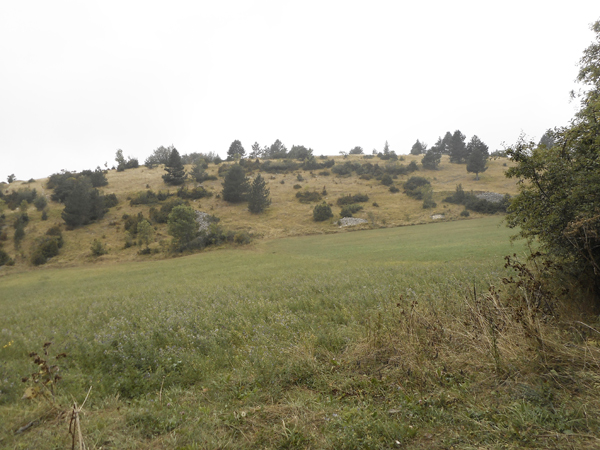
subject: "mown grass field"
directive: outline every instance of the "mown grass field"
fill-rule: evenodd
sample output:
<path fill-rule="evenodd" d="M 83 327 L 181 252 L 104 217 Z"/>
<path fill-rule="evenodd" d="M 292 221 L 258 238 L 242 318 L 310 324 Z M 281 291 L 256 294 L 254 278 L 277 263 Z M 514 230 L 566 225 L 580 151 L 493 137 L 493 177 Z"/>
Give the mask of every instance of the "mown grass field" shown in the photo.
<path fill-rule="evenodd" d="M 80 405 L 91 385 L 92 389 L 81 416 L 82 435 L 88 449 L 164 448 L 175 449 L 279 448 L 283 449 L 436 448 L 596 448 L 599 441 L 598 336 L 525 314 L 520 323 L 511 319 L 514 294 L 485 295 L 490 285 L 501 285 L 504 255 L 525 252 L 522 244 L 512 246 L 498 216 L 481 219 L 256 242 L 250 246 L 219 250 L 167 260 L 32 271 L 0 277 L 0 447 L 49 449 L 70 447 L 69 410 L 74 398 Z M 68 357 L 57 362 L 61 369 L 55 401 L 21 398 L 28 385 L 20 379 L 36 369 L 26 354 L 40 351 L 44 342 L 51 342 L 50 356 L 66 351 Z M 26 432 L 14 432 L 31 423 Z"/>

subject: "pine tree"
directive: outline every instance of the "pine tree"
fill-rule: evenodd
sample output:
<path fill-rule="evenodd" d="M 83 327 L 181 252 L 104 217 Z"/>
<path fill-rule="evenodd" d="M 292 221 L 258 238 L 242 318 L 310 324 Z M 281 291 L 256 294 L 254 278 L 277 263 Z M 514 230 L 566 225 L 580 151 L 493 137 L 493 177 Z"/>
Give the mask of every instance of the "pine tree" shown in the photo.
<path fill-rule="evenodd" d="M 166 184 L 173 185 L 180 185 L 184 183 L 187 176 L 178 151 L 173 147 L 169 156 L 168 162 L 165 167 L 166 174 L 162 176 L 162 177 Z"/>
<path fill-rule="evenodd" d="M 447 149 L 450 156 L 450 163 L 465 163 L 467 158 L 467 149 L 464 141 L 465 141 L 466 136 L 459 131 L 461 130 L 456 130 L 452 136 L 448 145 Z"/>
<path fill-rule="evenodd" d="M 234 164 L 228 171 L 222 184 L 223 188 L 222 195 L 224 200 L 233 203 L 244 201 L 249 188 L 249 184 L 243 168 L 238 164 Z"/>
<path fill-rule="evenodd" d="M 228 157 L 228 160 L 233 160 L 237 159 L 242 158 L 244 157 L 246 153 L 244 148 L 239 140 L 234 140 L 231 144 L 229 149 L 227 153 Z"/>
<path fill-rule="evenodd" d="M 426 145 L 425 145 L 418 140 L 412 146 L 410 154 L 413 155 L 420 155 L 425 153 L 426 151 Z"/>
<path fill-rule="evenodd" d="M 248 196 L 248 207 L 250 212 L 256 214 L 263 212 L 271 203 L 269 196 L 271 191 L 266 187 L 265 179 L 259 174 L 258 174 L 251 185 L 250 192 Z"/>
<path fill-rule="evenodd" d="M 479 180 L 478 174 L 483 172 L 487 170 L 486 161 L 487 163 L 487 155 L 482 148 L 475 148 L 471 153 L 468 158 L 467 163 L 467 172 L 476 173 L 476 176 L 475 180 Z"/>

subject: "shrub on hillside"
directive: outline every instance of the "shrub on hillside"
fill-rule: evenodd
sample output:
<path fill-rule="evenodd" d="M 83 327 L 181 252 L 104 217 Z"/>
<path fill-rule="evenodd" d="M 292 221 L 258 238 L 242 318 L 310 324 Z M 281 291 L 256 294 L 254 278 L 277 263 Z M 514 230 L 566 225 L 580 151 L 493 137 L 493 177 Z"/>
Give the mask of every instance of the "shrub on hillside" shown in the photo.
<path fill-rule="evenodd" d="M 397 193 L 401 190 L 397 187 L 392 185 L 392 186 L 389 187 L 389 191 L 392 193 Z"/>
<path fill-rule="evenodd" d="M 4 196 L 4 200 L 6 203 L 9 209 L 14 210 L 19 207 L 20 207 L 23 201 L 29 204 L 33 203 L 36 198 L 37 194 L 37 189 L 21 188 L 20 189 L 12 191 Z"/>
<path fill-rule="evenodd" d="M 105 245 L 100 241 L 96 239 L 95 238 L 90 248 L 92 256 L 97 257 L 101 256 L 108 253 L 108 251 Z"/>
<path fill-rule="evenodd" d="M 381 184 L 385 186 L 389 186 L 393 184 L 393 182 L 392 177 L 388 174 L 387 173 L 383 175 L 381 180 Z"/>
<path fill-rule="evenodd" d="M 142 191 L 135 194 L 135 195 L 130 201 L 130 205 L 132 206 L 146 204 L 153 204 L 158 203 L 158 196 L 154 191 L 150 190 Z"/>
<path fill-rule="evenodd" d="M 306 190 L 306 191 L 297 192 L 296 194 L 296 198 L 298 198 L 301 203 L 308 203 L 321 201 L 322 197 L 321 194 L 316 191 L 310 191 Z"/>
<path fill-rule="evenodd" d="M 35 207 L 38 211 L 42 211 L 46 207 L 48 202 L 47 201 L 46 197 L 42 195 L 40 195 L 35 198 L 34 202 L 33 202 Z"/>
<path fill-rule="evenodd" d="M 413 176 L 407 180 L 404 184 L 404 191 L 407 195 L 421 201 L 424 197 L 424 188 L 425 190 L 430 186 L 430 182 L 426 179 L 422 177 L 417 176 Z"/>
<path fill-rule="evenodd" d="M 0 248 L 0 266 L 7 265 L 14 265 L 14 261 L 7 252 Z"/>
<path fill-rule="evenodd" d="M 182 186 L 177 192 L 177 197 L 184 199 L 199 199 L 207 197 L 211 197 L 213 194 L 202 187 L 201 186 L 190 189 Z"/>
<path fill-rule="evenodd" d="M 323 202 L 322 204 L 318 205 L 315 206 L 313 210 L 313 219 L 316 221 L 323 221 L 327 220 L 332 217 L 333 217 L 333 214 L 330 206 Z"/>
<path fill-rule="evenodd" d="M 338 206 L 340 206 L 352 204 L 357 203 L 368 202 L 369 198 L 366 194 L 359 193 L 354 195 L 349 194 L 345 196 L 339 197 L 336 202 Z"/>
<path fill-rule="evenodd" d="M 106 208 L 111 208 L 117 205 L 118 203 L 118 199 L 116 195 L 117 194 L 112 193 L 103 196 L 104 200 L 104 204 Z"/>
<path fill-rule="evenodd" d="M 352 205 L 346 205 L 341 209 L 340 216 L 343 217 L 353 217 L 353 214 L 363 209 L 363 206 L 354 204 L 350 204 Z"/>
<path fill-rule="evenodd" d="M 175 198 L 170 200 L 161 206 L 160 210 L 154 209 L 156 208 L 151 208 L 149 212 L 151 220 L 157 223 L 167 223 L 169 215 L 173 209 L 177 206 L 185 205 L 189 205 L 187 201 L 179 198 Z"/>

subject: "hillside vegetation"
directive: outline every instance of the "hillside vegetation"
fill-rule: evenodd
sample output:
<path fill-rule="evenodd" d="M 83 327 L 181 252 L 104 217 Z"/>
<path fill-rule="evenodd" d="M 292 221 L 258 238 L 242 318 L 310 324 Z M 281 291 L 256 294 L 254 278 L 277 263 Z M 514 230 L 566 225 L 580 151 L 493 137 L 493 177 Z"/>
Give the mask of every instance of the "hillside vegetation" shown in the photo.
<path fill-rule="evenodd" d="M 183 187 L 190 189 L 202 185 L 211 197 L 188 201 L 194 209 L 205 212 L 220 219 L 219 225 L 232 234 L 243 233 L 255 239 L 342 232 L 349 230 L 336 225 L 342 208 L 337 205 L 337 198 L 348 195 L 366 194 L 369 200 L 361 204 L 363 210 L 353 213 L 354 217 L 366 219 L 368 224 L 355 227 L 365 229 L 409 225 L 432 222 L 432 215 L 443 214 L 446 221 L 462 219 L 463 206 L 442 202 L 461 184 L 465 192 L 494 192 L 502 194 L 516 194 L 515 182 L 505 179 L 504 173 L 511 163 L 505 158 L 489 159 L 487 171 L 479 175 L 480 180 L 476 181 L 474 175 L 466 172 L 464 164 L 452 164 L 445 155 L 438 170 L 421 169 L 410 174 L 400 175 L 391 180 L 400 190 L 394 194 L 378 178 L 363 179 L 354 172 L 348 175 L 337 175 L 330 170 L 293 170 L 286 173 L 266 173 L 250 167 L 246 172 L 250 181 L 260 172 L 265 179 L 270 193 L 271 204 L 262 214 L 250 214 L 246 203 L 228 203 L 221 198 L 223 173 L 219 176 L 218 169 L 233 163 L 209 164 L 206 173 L 218 179 L 197 183 L 189 179 Z M 173 199 L 180 186 L 167 186 L 162 178 L 165 173 L 164 166 L 160 165 L 152 168 L 141 167 L 118 171 L 112 170 L 104 171 L 108 184 L 99 189 L 105 194 L 115 194 L 118 201 L 100 220 L 70 230 L 61 217 L 65 204 L 51 201 L 52 189 L 48 189 L 48 179 L 34 180 L 27 182 L 15 181 L 2 187 L 6 197 L 17 190 L 35 189 L 38 197 L 45 197 L 48 204 L 46 208 L 47 220 L 41 221 L 42 212 L 28 204 L 24 204 L 29 220 L 24 229 L 24 237 L 17 250 L 13 244 L 16 229 L 12 225 L 23 211 L 21 205 L 13 211 L 5 205 L 2 212 L 6 218 L 0 235 L 5 251 L 16 261 L 14 266 L 1 266 L 0 273 L 10 273 L 33 267 L 32 258 L 39 241 L 51 227 L 58 226 L 62 232 L 64 244 L 57 255 L 48 260 L 45 267 L 61 267 L 89 263 L 161 259 L 169 255 L 170 238 L 166 224 L 151 220 L 150 208 L 160 209 L 163 204 Z M 125 216 L 137 217 L 140 213 L 152 222 L 154 232 L 149 246 L 154 253 L 139 255 L 140 248 L 135 239 L 128 238 Z M 404 194 L 402 184 L 412 176 L 425 177 L 431 184 L 436 207 L 423 209 L 423 201 Z M 361 155 L 351 155 L 344 158 L 335 156 L 335 167 L 349 162 L 357 164 L 379 164 L 382 168 L 420 162 L 422 156 L 409 155 L 402 157 L 403 161 L 381 161 L 377 158 L 366 159 Z M 314 222 L 312 211 L 319 201 L 300 202 L 296 194 L 316 192 L 321 194 L 325 189 L 326 193 L 321 200 L 330 203 L 334 216 L 323 222 Z M 156 203 L 132 205 L 130 200 L 149 190 L 155 193 L 170 193 L 173 197 Z M 106 254 L 99 256 L 92 253 L 91 248 L 95 241 L 99 242 Z M 482 217 L 477 212 L 471 212 L 470 218 Z"/>

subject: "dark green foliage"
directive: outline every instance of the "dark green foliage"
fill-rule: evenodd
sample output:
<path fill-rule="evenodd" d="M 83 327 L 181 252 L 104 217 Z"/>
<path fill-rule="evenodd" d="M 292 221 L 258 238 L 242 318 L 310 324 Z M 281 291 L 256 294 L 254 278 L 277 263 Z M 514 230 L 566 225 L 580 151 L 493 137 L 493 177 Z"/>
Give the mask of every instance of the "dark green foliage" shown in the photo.
<path fill-rule="evenodd" d="M 7 179 L 8 184 L 10 184 L 16 180 L 16 178 L 15 174 L 12 174 L 8 176 Z"/>
<path fill-rule="evenodd" d="M 330 172 L 328 171 L 322 171 L 317 174 L 320 176 L 330 176 Z"/>
<path fill-rule="evenodd" d="M 345 196 L 339 197 L 336 202 L 338 206 L 348 205 L 356 203 L 367 202 L 369 199 L 368 195 L 359 193 L 354 195 L 349 194 Z"/>
<path fill-rule="evenodd" d="M 333 214 L 330 206 L 323 202 L 322 204 L 318 205 L 315 206 L 313 210 L 313 217 L 314 221 L 323 221 L 327 220 L 332 217 L 333 217 Z"/>
<path fill-rule="evenodd" d="M 177 192 L 177 196 L 183 199 L 200 199 L 202 198 L 211 197 L 213 194 L 202 187 L 201 186 L 190 189 L 182 186 Z"/>
<path fill-rule="evenodd" d="M 506 152 L 516 166 L 508 169 L 507 176 L 518 180 L 520 192 L 511 203 L 507 220 L 509 225 L 519 230 L 519 236 L 539 242 L 544 250 L 554 258 L 567 262 L 566 269 L 594 292 L 597 300 L 600 296 L 600 120 L 600 19 L 591 26 L 595 36 L 594 42 L 584 51 L 577 79 L 584 87 L 579 95 L 580 108 L 570 126 L 554 130 L 552 134 L 552 143 L 548 141 L 539 146 L 522 139 Z"/>
<path fill-rule="evenodd" d="M 468 149 L 469 151 L 469 155 L 467 159 L 467 172 L 476 173 L 476 180 L 479 180 L 478 174 L 483 172 L 487 170 L 486 163 L 489 155 L 487 146 L 474 135 L 472 139 L 469 143 Z"/>
<path fill-rule="evenodd" d="M 437 206 L 436 202 L 433 199 L 431 191 L 429 191 L 424 194 L 423 203 L 423 207 L 424 209 L 428 209 L 433 208 Z"/>
<path fill-rule="evenodd" d="M 547 148 L 552 148 L 555 144 L 556 143 L 555 134 L 554 130 L 550 129 L 548 129 L 544 134 L 540 140 L 538 144 L 539 147 L 543 146 Z"/>
<path fill-rule="evenodd" d="M 144 204 L 153 204 L 158 203 L 159 200 L 157 194 L 151 190 L 141 191 L 136 194 L 130 201 L 130 205 L 132 206 Z"/>
<path fill-rule="evenodd" d="M 118 205 L 118 199 L 116 195 L 117 194 L 112 193 L 103 196 L 104 200 L 104 206 L 109 209 L 117 205 Z"/>
<path fill-rule="evenodd" d="M 96 239 L 95 238 L 90 248 L 92 256 L 97 257 L 101 256 L 108 253 L 108 251 L 105 245 L 100 241 Z"/>
<path fill-rule="evenodd" d="M 269 196 L 271 191 L 266 187 L 266 183 L 259 173 L 254 180 L 250 188 L 250 191 L 248 195 L 248 207 L 250 212 L 255 214 L 263 212 L 271 203 Z"/>
<path fill-rule="evenodd" d="M 171 152 L 174 147 L 165 148 L 164 146 L 161 146 L 156 149 L 153 152 L 145 161 L 144 163 L 147 167 L 151 169 L 155 166 L 162 164 L 167 165 Z"/>
<path fill-rule="evenodd" d="M 467 147 L 465 143 L 466 136 L 459 131 L 461 130 L 456 130 L 452 136 L 447 144 L 446 150 L 450 156 L 450 163 L 465 163 L 467 158 Z"/>
<path fill-rule="evenodd" d="M 316 191 L 310 191 L 306 190 L 306 191 L 297 192 L 296 194 L 296 198 L 298 198 L 301 203 L 308 203 L 321 201 L 322 197 L 321 194 Z"/>
<path fill-rule="evenodd" d="M 410 152 L 411 155 L 420 155 L 426 152 L 426 145 L 422 144 L 418 139 L 413 145 Z"/>
<path fill-rule="evenodd" d="M 418 200 L 423 199 L 423 188 L 430 188 L 430 182 L 426 179 L 422 177 L 414 176 L 407 180 L 404 184 L 404 192 L 408 195 Z"/>
<path fill-rule="evenodd" d="M 260 165 L 260 170 L 264 172 L 271 173 L 286 173 L 300 169 L 300 164 L 288 159 L 281 161 L 267 161 L 263 164 Z"/>
<path fill-rule="evenodd" d="M 13 223 L 13 226 L 15 229 L 21 226 L 25 227 L 29 222 L 29 217 L 27 213 L 23 212 L 24 213 L 19 213 L 16 217 Z"/>
<path fill-rule="evenodd" d="M 4 199 L 9 209 L 14 210 L 19 207 L 22 203 L 24 201 L 30 204 L 34 202 L 37 197 L 37 193 L 36 189 L 20 188 L 20 189 L 12 191 L 4 196 Z"/>
<path fill-rule="evenodd" d="M 34 203 L 34 205 L 38 211 L 42 211 L 46 207 L 48 202 L 47 201 L 46 197 L 42 195 L 40 195 L 36 197 L 33 203 Z"/>
<path fill-rule="evenodd" d="M 168 217 L 168 232 L 173 238 L 173 248 L 179 251 L 181 251 L 186 248 L 189 243 L 195 238 L 198 233 L 198 224 L 196 220 L 196 213 L 194 209 L 188 206 L 180 205 L 175 207 L 174 207 Z"/>
<path fill-rule="evenodd" d="M 458 184 L 460 185 L 457 185 L 454 193 L 450 196 L 445 198 L 443 201 L 448 203 L 457 204 L 464 204 L 466 200 L 467 196 L 462 187 L 462 184 Z"/>
<path fill-rule="evenodd" d="M 178 151 L 173 147 L 171 150 L 167 163 L 165 166 L 165 170 L 167 173 L 162 176 L 165 183 L 171 185 L 180 185 L 184 183 L 187 176 Z"/>
<path fill-rule="evenodd" d="M 42 221 L 46 221 L 48 219 L 48 215 L 46 210 L 43 210 L 42 212 L 41 219 Z"/>
<path fill-rule="evenodd" d="M 60 226 L 56 225 L 49 228 L 46 232 L 46 236 L 49 236 L 55 238 L 57 242 L 58 248 L 62 248 L 64 241 L 62 233 Z"/>
<path fill-rule="evenodd" d="M 137 158 L 129 157 L 126 161 L 123 155 L 123 152 L 120 148 L 116 153 L 115 161 L 117 162 L 117 172 L 121 172 L 125 170 L 139 167 L 139 162 Z"/>
<path fill-rule="evenodd" d="M 71 227 L 76 227 L 87 224 L 93 221 L 101 219 L 107 210 L 105 206 L 104 199 L 99 193 L 97 189 L 92 188 L 91 183 L 86 176 L 76 179 L 71 191 L 64 201 L 65 207 L 61 215 L 64 221 Z"/>
<path fill-rule="evenodd" d="M 301 185 L 297 184 L 293 186 L 293 189 L 301 189 L 302 187 Z"/>
<path fill-rule="evenodd" d="M 393 183 L 392 177 L 388 174 L 387 173 L 383 175 L 381 179 L 381 184 L 388 186 L 392 185 Z"/>
<path fill-rule="evenodd" d="M 62 234 L 60 237 L 54 236 L 47 236 L 39 240 L 36 244 L 36 246 L 32 252 L 31 259 L 31 263 L 35 265 L 41 265 L 46 263 L 50 259 L 55 256 L 59 255 L 59 248 L 62 247 Z M 60 245 L 58 244 L 60 239 Z"/>
<path fill-rule="evenodd" d="M 461 211 L 460 216 L 463 217 L 469 217 L 470 215 L 469 211 L 467 209 L 463 209 L 465 210 Z"/>
<path fill-rule="evenodd" d="M 167 223 L 169 214 L 171 213 L 172 209 L 177 206 L 184 205 L 190 205 L 184 200 L 179 198 L 175 198 L 170 200 L 161 206 L 160 210 L 156 210 L 155 208 L 151 208 L 149 212 L 151 220 L 157 223 Z"/>
<path fill-rule="evenodd" d="M 1 248 L 0 249 L 0 266 L 7 265 L 12 265 L 15 263 L 14 262 L 8 253 Z"/>
<path fill-rule="evenodd" d="M 16 249 L 19 249 L 21 243 L 25 236 L 25 226 L 21 223 L 20 223 L 16 225 L 14 234 L 13 238 L 14 244 Z"/>
<path fill-rule="evenodd" d="M 141 221 L 145 220 L 142 212 L 140 212 L 135 216 L 131 216 L 125 213 L 122 217 L 124 230 L 128 232 L 133 237 L 135 237 L 137 233 L 137 226 Z"/>
<path fill-rule="evenodd" d="M 194 164 L 190 173 L 191 178 L 195 180 L 196 182 L 201 183 L 205 181 L 211 180 L 215 180 L 218 178 L 215 176 L 209 175 L 205 170 L 208 166 L 204 159 L 198 159 Z"/>
<path fill-rule="evenodd" d="M 394 186 L 390 186 L 389 189 L 390 192 L 393 193 L 397 193 L 401 190 L 398 187 Z"/>
<path fill-rule="evenodd" d="M 313 156 L 313 150 L 306 147 L 302 145 L 293 145 L 291 149 L 287 154 L 287 158 L 292 159 L 301 160 L 305 160 Z"/>
<path fill-rule="evenodd" d="M 408 164 L 407 169 L 409 173 L 410 173 L 418 170 L 418 166 L 416 162 L 414 161 L 412 161 Z"/>
<path fill-rule="evenodd" d="M 493 214 L 499 212 L 506 212 L 508 206 L 510 202 L 510 196 L 507 194 L 501 202 L 491 202 L 485 199 L 479 199 L 472 193 L 465 193 L 460 183 L 456 188 L 455 192 L 450 196 L 446 197 L 443 201 L 448 203 L 465 205 L 466 209 L 485 214 Z"/>
<path fill-rule="evenodd" d="M 278 139 L 268 148 L 264 157 L 268 159 L 279 159 L 286 158 L 287 154 L 287 150 L 284 144 Z"/>
<path fill-rule="evenodd" d="M 246 196 L 249 190 L 249 183 L 247 178 L 246 178 L 244 169 L 238 164 L 233 164 L 228 172 L 222 184 L 223 188 L 222 195 L 225 201 L 233 203 L 237 203 L 246 200 Z"/>
<path fill-rule="evenodd" d="M 441 160 L 441 153 L 437 151 L 433 146 L 431 149 L 427 151 L 425 155 L 421 161 L 423 168 L 431 170 L 437 170 Z"/>
<path fill-rule="evenodd" d="M 355 147 L 349 151 L 349 154 L 354 155 L 360 155 L 364 154 L 364 151 L 362 147 L 358 146 Z"/>
<path fill-rule="evenodd" d="M 305 170 L 314 170 L 331 168 L 335 165 L 335 161 L 333 159 L 319 158 L 324 162 L 318 162 L 314 156 L 311 156 L 305 160 L 302 165 L 301 168 Z"/>
<path fill-rule="evenodd" d="M 233 160 L 237 159 L 242 158 L 244 157 L 246 153 L 244 148 L 239 140 L 234 140 L 231 144 L 227 153 L 228 157 L 227 159 L 229 160 Z"/>
<path fill-rule="evenodd" d="M 108 180 L 106 179 L 105 172 L 98 166 L 94 171 L 88 170 L 84 170 L 78 174 L 80 176 L 84 176 L 89 178 L 91 182 L 93 187 L 100 187 L 108 185 Z"/>
<path fill-rule="evenodd" d="M 363 206 L 354 204 L 350 204 L 352 205 L 346 205 L 342 208 L 340 213 L 340 217 L 352 217 L 354 213 L 355 213 L 363 209 Z"/>

